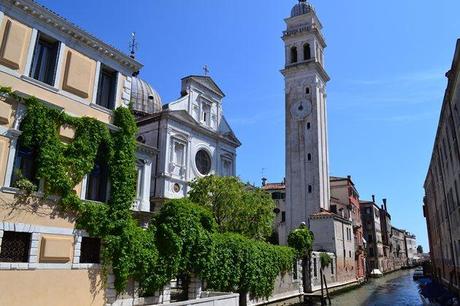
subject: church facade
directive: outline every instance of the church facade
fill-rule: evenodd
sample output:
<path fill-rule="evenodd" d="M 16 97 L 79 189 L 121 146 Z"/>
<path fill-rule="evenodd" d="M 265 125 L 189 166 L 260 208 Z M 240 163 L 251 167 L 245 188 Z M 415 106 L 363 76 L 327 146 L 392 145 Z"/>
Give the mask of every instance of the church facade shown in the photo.
<path fill-rule="evenodd" d="M 159 149 L 159 153 L 155 162 L 154 173 L 152 177 L 151 197 L 152 211 L 158 208 L 165 199 L 178 198 L 186 196 L 189 190 L 188 183 L 195 179 L 209 175 L 230 176 L 236 176 L 236 150 L 241 144 L 230 127 L 223 114 L 222 102 L 225 95 L 210 76 L 191 75 L 182 79 L 180 98 L 163 106 L 156 96 L 152 99 L 147 100 L 144 105 L 134 105 L 135 110 L 138 115 L 139 141 Z M 155 106 L 151 107 L 152 102 Z"/>

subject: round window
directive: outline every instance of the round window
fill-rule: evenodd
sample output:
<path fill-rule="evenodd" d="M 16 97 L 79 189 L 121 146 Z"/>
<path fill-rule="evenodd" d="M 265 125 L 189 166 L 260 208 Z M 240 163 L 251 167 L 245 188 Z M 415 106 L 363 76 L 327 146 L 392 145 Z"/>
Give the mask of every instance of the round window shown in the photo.
<path fill-rule="evenodd" d="M 180 190 L 181 189 L 179 184 L 177 183 L 176 182 L 173 186 L 173 188 L 174 192 L 178 193 Z"/>
<path fill-rule="evenodd" d="M 211 168 L 211 159 L 208 153 L 204 150 L 199 150 L 196 155 L 195 158 L 195 162 L 197 169 L 201 175 L 206 175 L 210 172 Z"/>

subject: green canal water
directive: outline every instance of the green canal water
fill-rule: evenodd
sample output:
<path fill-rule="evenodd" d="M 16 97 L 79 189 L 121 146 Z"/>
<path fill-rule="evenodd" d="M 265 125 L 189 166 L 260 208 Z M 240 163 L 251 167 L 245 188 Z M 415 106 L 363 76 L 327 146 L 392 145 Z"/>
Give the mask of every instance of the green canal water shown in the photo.
<path fill-rule="evenodd" d="M 378 279 L 372 279 L 364 285 L 351 291 L 332 297 L 332 305 L 344 305 L 348 306 L 361 305 L 373 305 L 377 306 L 396 305 L 424 305 L 418 290 L 418 285 L 412 278 L 413 270 L 399 270 L 401 271 L 394 272 Z"/>

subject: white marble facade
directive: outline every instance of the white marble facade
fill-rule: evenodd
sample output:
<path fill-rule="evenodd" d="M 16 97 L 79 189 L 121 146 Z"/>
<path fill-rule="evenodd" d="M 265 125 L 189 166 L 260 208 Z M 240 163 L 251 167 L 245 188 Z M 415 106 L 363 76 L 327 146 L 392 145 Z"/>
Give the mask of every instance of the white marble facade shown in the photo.
<path fill-rule="evenodd" d="M 188 183 L 197 178 L 209 175 L 232 176 L 236 175 L 236 149 L 241 145 L 223 115 L 222 100 L 225 95 L 209 76 L 189 76 L 182 79 L 181 94 L 179 99 L 163 106 L 162 111 L 141 116 L 138 121 L 140 131 L 138 140 L 150 146 L 158 148 L 159 152 L 152 180 L 151 196 L 154 201 L 163 199 L 184 197 L 189 191 Z"/>

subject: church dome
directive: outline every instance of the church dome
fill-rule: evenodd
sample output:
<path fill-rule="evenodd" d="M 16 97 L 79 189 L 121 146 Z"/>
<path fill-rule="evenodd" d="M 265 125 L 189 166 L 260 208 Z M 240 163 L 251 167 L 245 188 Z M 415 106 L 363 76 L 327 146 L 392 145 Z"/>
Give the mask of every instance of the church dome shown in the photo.
<path fill-rule="evenodd" d="M 306 14 L 312 10 L 312 6 L 305 0 L 299 0 L 299 3 L 294 6 L 291 11 L 291 17 L 295 17 L 301 15 Z"/>
<path fill-rule="evenodd" d="M 162 111 L 162 103 L 160 95 L 145 81 L 141 79 L 136 77 L 132 77 L 131 92 L 131 101 L 132 107 L 134 111 L 146 114 L 151 114 Z"/>

